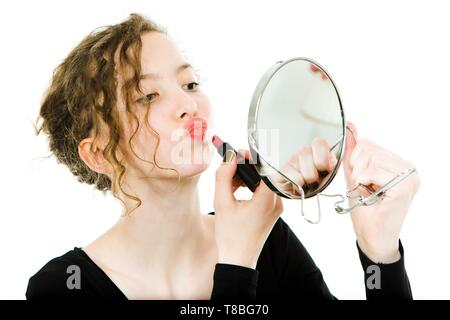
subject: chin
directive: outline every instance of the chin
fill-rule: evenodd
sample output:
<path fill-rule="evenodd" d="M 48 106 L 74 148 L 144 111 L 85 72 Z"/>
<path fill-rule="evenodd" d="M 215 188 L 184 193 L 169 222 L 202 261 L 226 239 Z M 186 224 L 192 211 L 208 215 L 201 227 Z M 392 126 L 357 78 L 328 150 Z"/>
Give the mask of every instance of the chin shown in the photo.
<path fill-rule="evenodd" d="M 177 169 L 182 177 L 191 177 L 196 176 L 207 170 L 210 164 L 210 162 L 204 162 L 202 163 L 197 163 L 185 164 L 177 167 Z"/>

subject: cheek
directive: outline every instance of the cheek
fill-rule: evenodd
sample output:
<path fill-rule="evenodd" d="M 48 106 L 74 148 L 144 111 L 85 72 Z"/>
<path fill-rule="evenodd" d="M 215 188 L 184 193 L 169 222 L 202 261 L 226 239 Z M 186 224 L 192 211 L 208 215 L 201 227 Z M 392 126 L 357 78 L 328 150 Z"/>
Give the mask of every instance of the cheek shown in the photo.
<path fill-rule="evenodd" d="M 134 137 L 132 141 L 133 148 L 136 154 L 142 158 L 153 162 L 154 154 L 156 150 L 156 160 L 158 164 L 162 166 L 177 167 L 184 161 L 185 152 L 189 149 L 190 154 L 195 153 L 191 148 L 191 140 L 186 138 L 186 132 L 181 127 L 183 122 L 179 122 L 178 126 L 171 122 L 170 115 L 160 112 L 161 110 L 154 109 L 149 115 L 148 119 L 145 118 L 145 112 L 139 115 L 140 121 L 140 125 L 139 130 Z M 211 105 L 210 101 L 206 95 L 202 95 L 197 99 L 198 114 L 208 120 L 210 130 L 214 127 L 211 111 Z M 148 121 L 148 126 L 145 125 L 144 121 Z M 134 157 L 134 162 L 139 160 Z M 181 162 L 180 158 L 184 159 Z"/>
<path fill-rule="evenodd" d="M 131 122 L 124 123 L 124 142 L 126 149 L 129 154 L 129 159 L 133 162 L 137 161 L 136 156 L 147 160 L 153 158 L 153 154 L 152 150 L 156 148 L 157 141 L 157 137 L 151 133 L 153 131 L 147 127 L 143 120 L 143 116 L 139 115 L 139 127 L 136 132 L 137 124 L 135 120 L 129 121 Z"/>
<path fill-rule="evenodd" d="M 166 166 L 171 163 L 170 158 L 172 148 L 177 142 L 172 140 L 172 136 L 173 128 L 167 124 L 167 120 L 165 120 L 160 117 L 155 116 L 149 120 L 148 126 L 142 122 L 138 131 L 133 139 L 133 147 L 136 153 L 142 158 L 153 162 L 154 155 L 158 164 L 162 166 Z"/>
<path fill-rule="evenodd" d="M 199 109 L 199 113 L 200 115 L 205 117 L 210 121 L 211 121 L 210 117 L 212 110 L 212 106 L 211 101 L 210 101 L 208 96 L 204 94 L 202 94 L 199 99 L 198 103 Z"/>

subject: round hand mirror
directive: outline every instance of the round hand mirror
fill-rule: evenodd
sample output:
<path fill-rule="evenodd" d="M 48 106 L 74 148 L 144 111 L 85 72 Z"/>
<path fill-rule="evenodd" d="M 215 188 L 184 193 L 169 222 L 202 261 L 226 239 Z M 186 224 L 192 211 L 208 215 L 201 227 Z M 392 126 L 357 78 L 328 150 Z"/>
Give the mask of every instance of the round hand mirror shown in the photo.
<path fill-rule="evenodd" d="M 310 59 L 304 58 L 294 58 L 289 60 L 277 62 L 264 74 L 257 86 L 252 99 L 248 117 L 248 128 L 250 151 L 258 156 L 255 167 L 264 182 L 275 192 L 281 196 L 296 199 L 301 198 L 301 191 L 298 187 L 303 189 L 305 198 L 313 197 L 327 187 L 337 172 L 343 154 L 345 138 L 345 118 L 339 94 L 334 83 L 326 71 L 317 63 Z M 314 157 L 315 162 L 310 161 Z"/>
<path fill-rule="evenodd" d="M 383 198 L 385 192 L 414 172 L 415 167 L 401 173 L 377 191 L 361 184 L 346 192 L 347 198 L 357 198 L 356 203 L 347 209 L 339 205 L 346 200 L 342 195 L 328 195 L 321 193 L 331 182 L 338 171 L 345 149 L 346 129 L 353 133 L 346 125 L 344 112 L 339 94 L 335 84 L 323 67 L 311 59 L 299 57 L 277 62 L 267 70 L 258 83 L 252 98 L 248 116 L 248 138 L 253 164 L 258 174 L 268 187 L 282 197 L 302 200 L 302 214 L 307 221 L 315 223 L 320 222 L 320 205 L 318 196 L 318 218 L 313 220 L 306 217 L 303 211 L 303 200 L 318 195 L 342 198 L 335 205 L 335 210 L 339 213 L 347 213 L 357 206 L 373 204 Z M 363 187 L 372 194 L 364 198 L 360 195 L 353 195 L 358 187 Z"/>

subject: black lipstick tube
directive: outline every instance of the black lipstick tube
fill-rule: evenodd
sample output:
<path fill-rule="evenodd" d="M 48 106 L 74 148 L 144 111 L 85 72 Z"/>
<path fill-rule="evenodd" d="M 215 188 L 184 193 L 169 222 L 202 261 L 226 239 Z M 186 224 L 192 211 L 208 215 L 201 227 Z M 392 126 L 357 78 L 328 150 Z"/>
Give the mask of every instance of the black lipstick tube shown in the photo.
<path fill-rule="evenodd" d="M 227 142 L 223 142 L 217 149 L 219 155 L 223 158 L 227 150 L 233 150 L 237 157 L 237 168 L 236 173 L 243 183 L 253 192 L 255 191 L 260 182 L 261 178 L 256 170 L 254 164 L 250 163 L 250 159 L 246 159 L 239 153 Z"/>

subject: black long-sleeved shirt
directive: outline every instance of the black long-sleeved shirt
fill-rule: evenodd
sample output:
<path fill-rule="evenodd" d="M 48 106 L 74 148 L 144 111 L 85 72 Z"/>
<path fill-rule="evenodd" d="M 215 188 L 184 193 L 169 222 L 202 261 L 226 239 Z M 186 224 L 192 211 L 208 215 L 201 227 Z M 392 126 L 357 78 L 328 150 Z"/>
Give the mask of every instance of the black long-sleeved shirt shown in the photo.
<path fill-rule="evenodd" d="M 252 300 L 261 298 L 266 299 L 293 298 L 320 299 L 336 299 L 330 292 L 318 268 L 307 251 L 291 229 L 280 217 L 275 224 L 264 245 L 260 255 L 255 269 L 229 264 L 217 263 L 214 272 L 214 281 L 211 300 L 235 299 Z M 29 279 L 26 295 L 26 299 L 59 298 L 85 298 L 94 297 L 119 300 L 128 299 L 123 293 L 102 270 L 89 257 L 81 248 L 76 247 L 63 255 L 51 260 Z M 367 299 L 413 299 L 408 278 L 404 265 L 404 254 L 401 242 L 399 242 L 401 257 L 399 261 L 389 264 L 374 263 L 364 254 L 356 243 L 363 270 Z M 78 266 L 81 274 L 80 287 L 70 289 L 67 283 L 70 275 L 67 268 L 72 265 Z"/>

